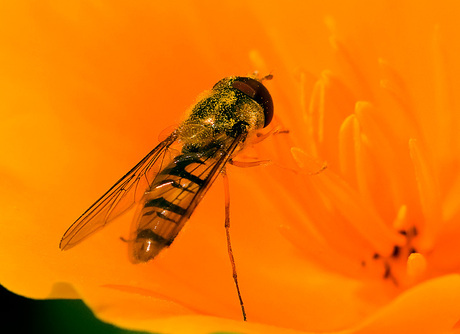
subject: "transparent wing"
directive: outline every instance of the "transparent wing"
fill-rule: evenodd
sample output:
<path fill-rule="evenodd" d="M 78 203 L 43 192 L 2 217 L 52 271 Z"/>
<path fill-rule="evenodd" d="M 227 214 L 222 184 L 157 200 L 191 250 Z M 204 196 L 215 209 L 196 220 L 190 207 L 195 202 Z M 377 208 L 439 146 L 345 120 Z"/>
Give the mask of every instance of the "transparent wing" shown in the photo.
<path fill-rule="evenodd" d="M 177 140 L 177 132 L 173 132 L 172 134 L 158 145 L 149 153 L 135 166 L 109 189 L 106 193 L 89 208 L 70 226 L 63 236 L 60 243 L 60 249 L 66 250 L 71 248 L 96 231 L 102 228 L 109 222 L 129 209 L 140 200 L 162 166 L 168 153 L 168 148 Z"/>
<path fill-rule="evenodd" d="M 142 217 L 138 221 L 136 234 L 145 229 L 150 229 L 166 240 L 171 242 L 189 218 L 199 203 L 245 137 L 246 133 L 241 133 L 234 138 L 228 137 L 228 145 L 197 153 L 189 153 L 175 157 L 169 165 L 158 174 L 146 199 L 145 205 L 141 213 Z M 162 226 L 161 230 L 157 222 L 161 222 Z"/>
<path fill-rule="evenodd" d="M 242 131 L 233 138 L 232 137 L 231 143 L 226 150 L 220 151 L 220 156 L 215 163 L 210 164 L 207 172 L 203 173 L 203 175 L 206 174 L 206 176 L 203 183 L 197 191 L 189 205 L 187 205 L 186 210 L 183 216 L 178 225 L 179 230 L 182 227 L 186 220 L 188 220 L 195 209 L 208 190 L 230 159 L 235 151 L 238 147 L 244 140 L 247 134 L 247 133 Z"/>
<path fill-rule="evenodd" d="M 223 169 L 234 152 L 243 141 L 246 133 L 242 133 L 234 137 L 230 137 L 222 144 L 209 149 L 198 152 L 191 152 L 175 156 L 169 164 L 157 174 L 149 190 L 145 195 L 143 206 L 134 222 L 130 242 L 130 251 L 133 263 L 146 262 L 152 259 L 163 249 L 171 244 L 215 180 Z"/>

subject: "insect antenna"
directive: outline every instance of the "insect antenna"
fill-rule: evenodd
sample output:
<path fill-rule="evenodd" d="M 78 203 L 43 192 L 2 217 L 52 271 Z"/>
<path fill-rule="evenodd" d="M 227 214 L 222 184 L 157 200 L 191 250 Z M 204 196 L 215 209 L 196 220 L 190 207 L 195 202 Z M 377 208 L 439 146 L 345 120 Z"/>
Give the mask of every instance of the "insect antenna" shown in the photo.
<path fill-rule="evenodd" d="M 231 245 L 230 232 L 230 198 L 229 183 L 228 178 L 225 167 L 221 172 L 223 177 L 224 184 L 225 200 L 225 226 L 227 241 L 228 253 L 232 268 L 233 278 L 237 292 L 244 321 L 248 320 L 247 319 L 243 301 L 239 286 L 237 272 L 235 262 Z"/>

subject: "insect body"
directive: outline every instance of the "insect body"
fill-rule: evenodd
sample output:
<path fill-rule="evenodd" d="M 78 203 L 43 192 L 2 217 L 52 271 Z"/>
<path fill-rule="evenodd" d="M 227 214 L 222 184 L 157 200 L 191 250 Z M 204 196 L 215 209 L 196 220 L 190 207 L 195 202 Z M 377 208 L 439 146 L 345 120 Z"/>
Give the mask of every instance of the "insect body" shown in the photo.
<path fill-rule="evenodd" d="M 128 242 L 132 261 L 136 263 L 150 261 L 163 249 L 171 244 L 218 175 L 223 171 L 229 160 L 243 148 L 248 137 L 269 124 L 273 116 L 273 105 L 271 96 L 260 80 L 250 77 L 229 77 L 221 80 L 196 103 L 183 123 L 124 176 L 70 226 L 61 239 L 60 248 L 64 250 L 72 247 L 138 203 L 139 207 Z"/>

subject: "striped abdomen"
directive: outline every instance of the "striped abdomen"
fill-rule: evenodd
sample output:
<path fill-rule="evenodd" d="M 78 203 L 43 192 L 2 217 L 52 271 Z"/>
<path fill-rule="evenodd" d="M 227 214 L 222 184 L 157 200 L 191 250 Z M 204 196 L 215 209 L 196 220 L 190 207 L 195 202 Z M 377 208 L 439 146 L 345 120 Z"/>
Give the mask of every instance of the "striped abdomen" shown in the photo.
<path fill-rule="evenodd" d="M 204 184 L 205 180 L 213 166 L 216 159 L 206 158 L 200 158 L 198 154 L 193 153 L 176 156 L 173 161 L 157 174 L 150 187 L 146 192 L 141 202 L 142 208 L 135 221 L 136 226 L 133 232 L 132 252 L 134 262 L 145 262 L 151 260 L 164 248 L 171 244 L 189 217 L 191 213 L 188 209 L 195 198 L 198 191 Z"/>

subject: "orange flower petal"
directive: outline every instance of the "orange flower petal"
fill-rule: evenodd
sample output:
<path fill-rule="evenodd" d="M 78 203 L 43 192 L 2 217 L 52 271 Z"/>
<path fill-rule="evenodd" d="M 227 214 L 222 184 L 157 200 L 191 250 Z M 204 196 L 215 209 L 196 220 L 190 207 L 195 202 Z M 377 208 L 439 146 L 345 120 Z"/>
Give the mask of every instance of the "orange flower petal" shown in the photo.
<path fill-rule="evenodd" d="M 442 3 L 412 1 L 396 7 L 385 1 L 375 3 L 354 0 L 346 2 L 316 3 L 235 2 L 218 4 L 209 2 L 169 4 L 138 1 L 134 3 L 90 2 L 5 3 L 2 10 L 1 53 L 0 196 L 1 283 L 15 292 L 34 298 L 83 298 L 101 319 L 129 328 L 180 333 L 225 330 L 260 333 L 319 332 L 365 333 L 458 331 L 459 278 L 460 260 L 457 250 L 460 225 L 458 158 L 458 108 L 455 96 L 459 82 L 458 45 L 458 13 Z M 232 236 L 234 253 L 249 322 L 243 323 L 229 264 L 223 225 L 223 188 L 217 181 L 172 247 L 148 265 L 131 265 L 122 238 L 126 236 L 132 216 L 128 213 L 71 251 L 59 252 L 59 238 L 71 222 L 155 145 L 158 134 L 175 122 L 199 94 L 224 76 L 250 73 L 256 69 L 266 73 L 273 70 L 276 79 L 267 84 L 275 99 L 276 122 L 282 131 L 259 144 L 252 152 L 275 163 L 262 169 L 229 169 L 232 203 Z"/>
<path fill-rule="evenodd" d="M 458 307 L 458 301 L 460 297 L 460 275 L 449 275 L 425 282 L 401 295 L 397 299 L 387 306 L 383 308 L 362 325 L 358 328 L 345 333 L 363 334 L 368 333 L 377 334 L 382 333 L 418 333 L 422 334 L 441 333 L 447 332 L 454 327 L 460 317 L 460 311 Z"/>

